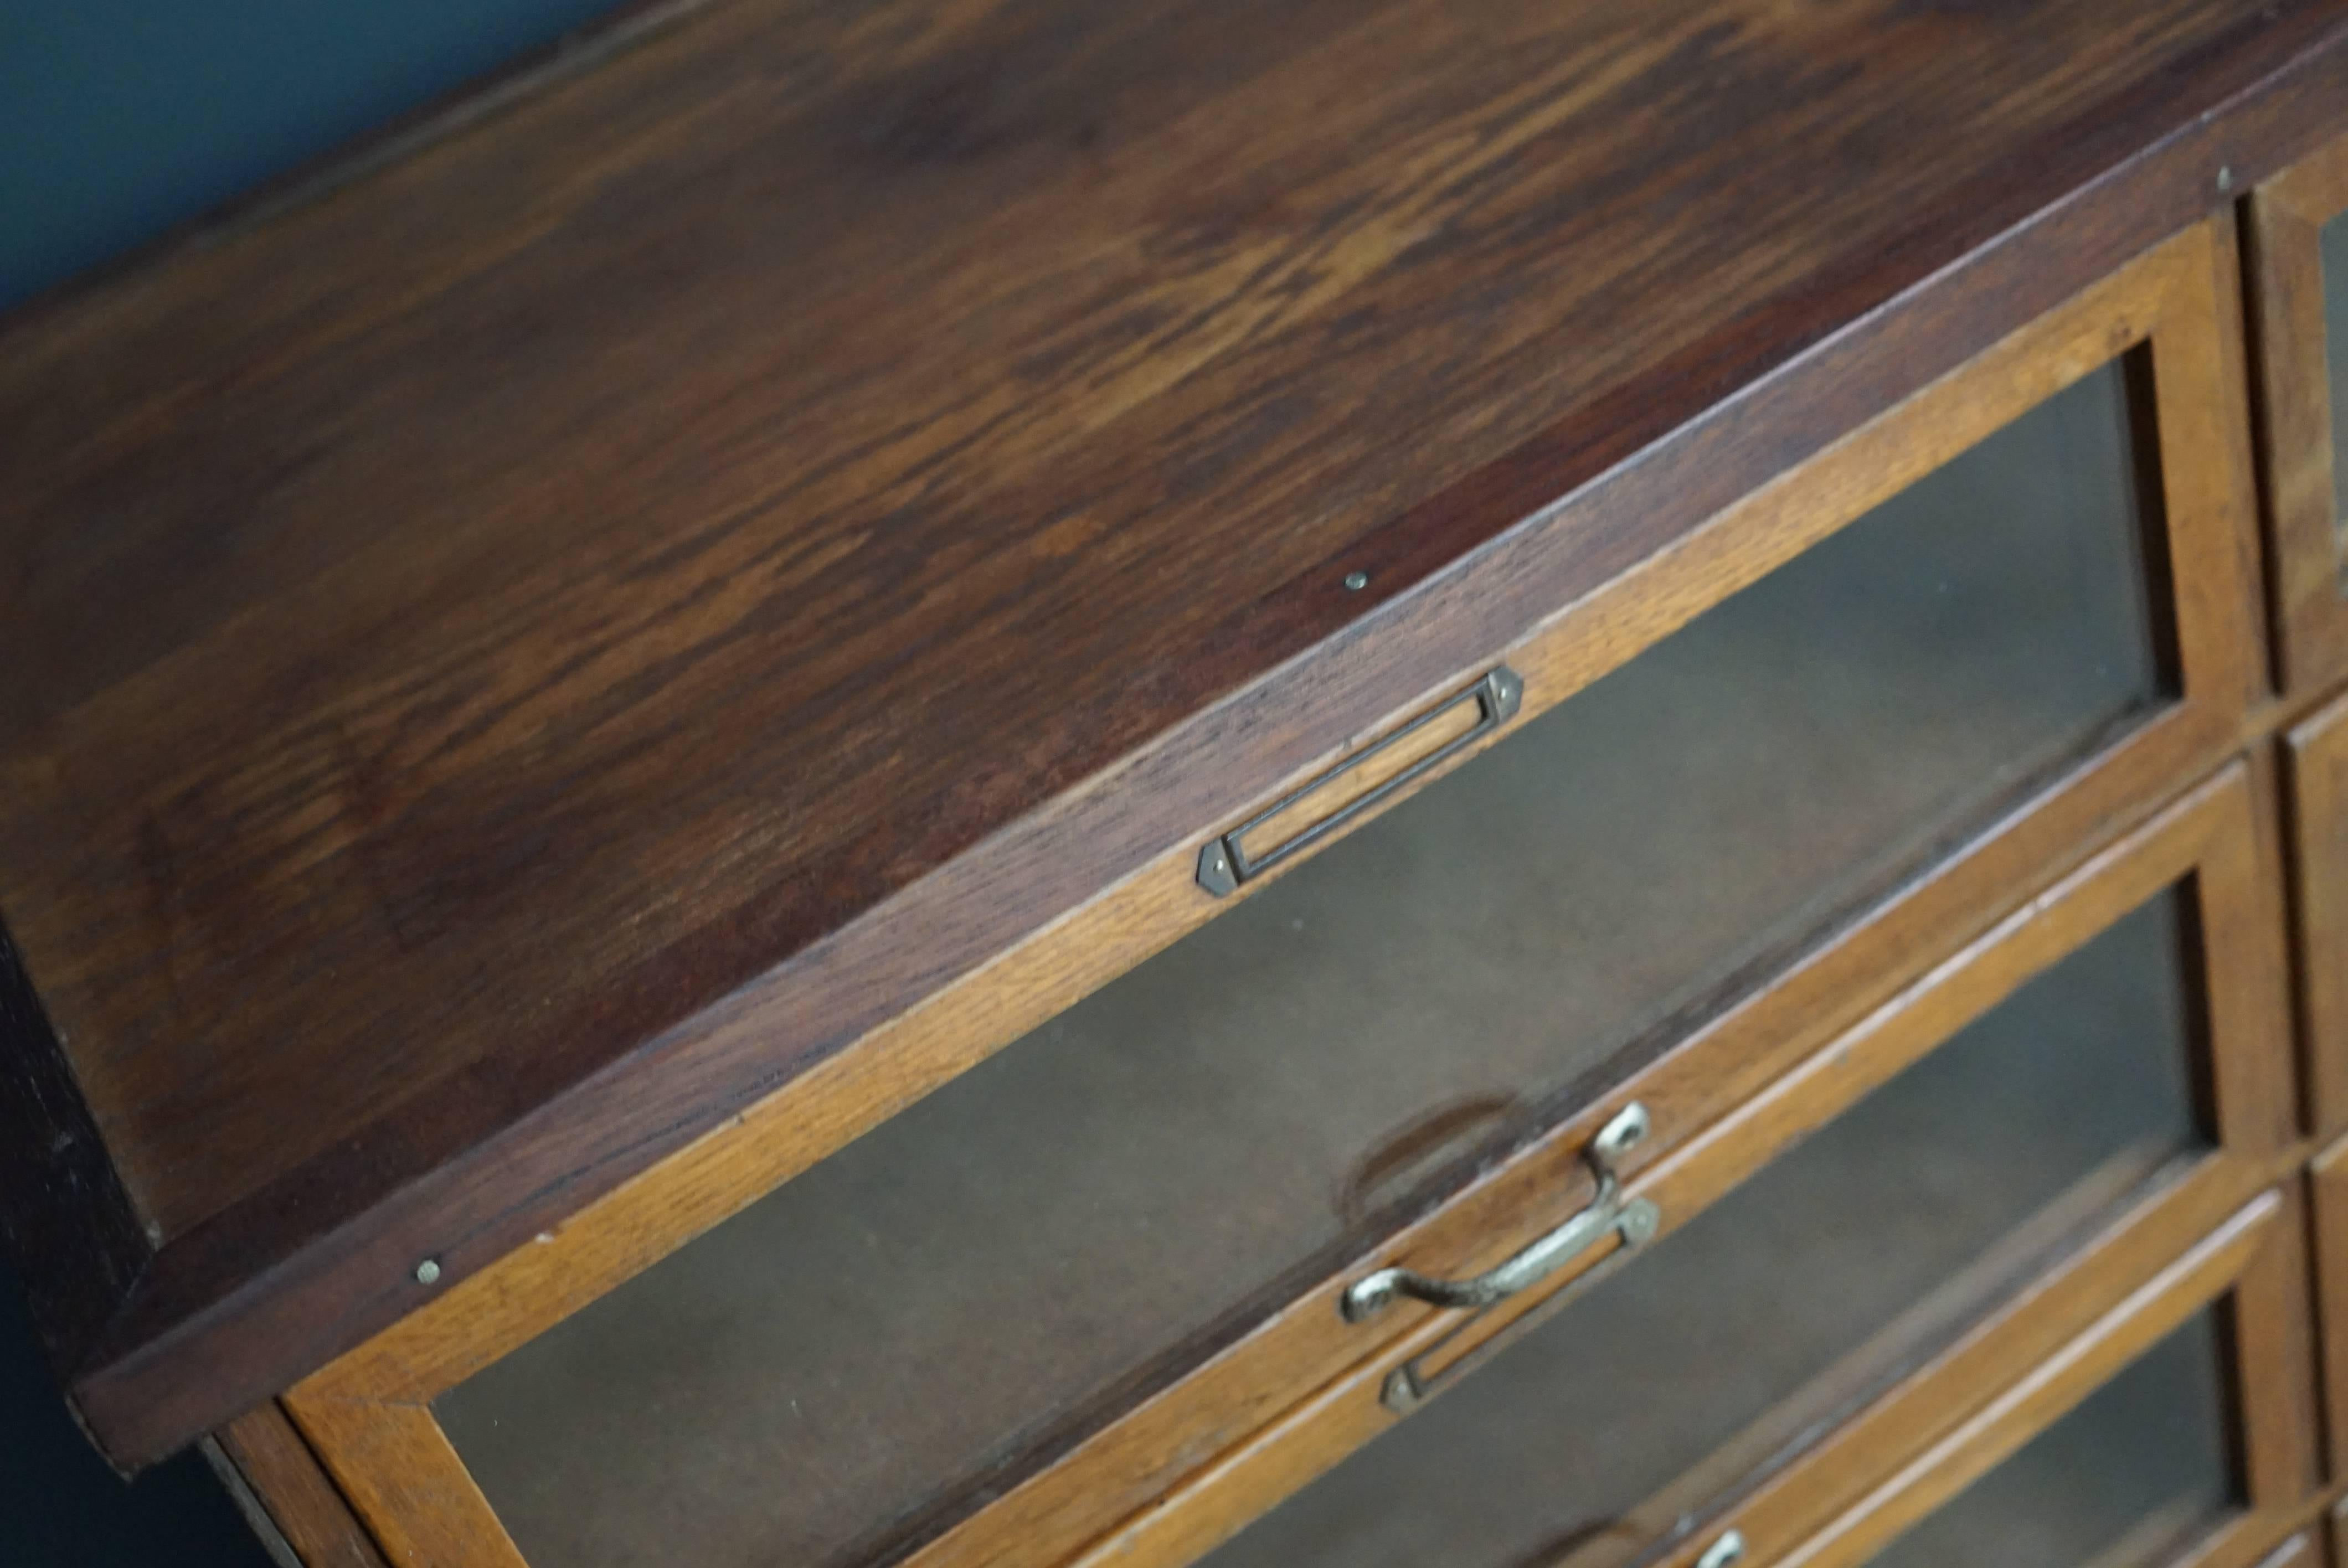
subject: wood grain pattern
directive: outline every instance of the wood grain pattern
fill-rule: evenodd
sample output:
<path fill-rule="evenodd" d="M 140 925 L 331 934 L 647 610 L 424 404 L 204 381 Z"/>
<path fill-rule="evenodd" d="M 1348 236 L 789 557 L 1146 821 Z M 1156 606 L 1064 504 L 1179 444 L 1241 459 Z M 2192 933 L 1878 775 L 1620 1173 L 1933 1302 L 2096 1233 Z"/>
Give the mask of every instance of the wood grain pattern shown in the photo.
<path fill-rule="evenodd" d="M 145 1460 L 407 1311 L 419 1255 L 461 1277 L 1169 851 L 2211 207 L 2219 166 L 2260 179 L 2314 140 L 2348 76 L 2342 5 L 2162 0 L 2114 21 L 2086 0 L 1962 11 L 1881 1 L 1684 0 L 1633 11 L 1298 4 L 1198 8 L 713 5 L 324 197 L 22 321 L 0 354 L 0 906 L 155 1255 L 132 1291 L 103 1275 L 49 1318 L 87 1420 L 119 1460 Z"/>
<path fill-rule="evenodd" d="M 326 1461 L 349 1501 L 366 1520 L 394 1568 L 529 1568 L 453 1451 L 427 1409 L 416 1405 L 310 1398 L 288 1400 L 287 1409 L 305 1437 Z"/>
<path fill-rule="evenodd" d="M 2131 343 L 2147 343 L 2156 384 L 2184 699 L 1850 928 L 1818 954 L 1393 1244 L 1414 1267 L 1456 1273 L 1504 1255 L 1585 1201 L 1579 1151 L 1598 1122 L 1633 1094 L 1658 1112 L 1643 1160 L 1655 1160 L 1964 944 L 2233 743 L 2243 702 L 2259 685 L 2244 553 L 2252 548 L 2246 470 L 2223 436 L 2230 421 L 2214 324 L 2231 273 L 2207 228 L 2175 241 L 1720 517 L 1669 555 L 1641 566 L 1506 657 L 1527 677 L 1528 712 L 1553 703 Z M 826 1068 L 458 1286 L 304 1384 L 299 1395 L 409 1403 L 428 1399 L 755 1197 L 935 1080 L 897 1078 L 877 1083 Z M 1343 1327 L 1326 1305 L 1343 1276 L 1316 1286 L 1240 1341 L 1171 1358 L 1146 1401 L 1065 1449 L 1056 1469 L 988 1478 L 1004 1501 L 958 1522 L 975 1501 L 952 1500 L 900 1544 L 935 1535 L 922 1561 L 977 1563 L 1099 1532 L 1412 1322 L 1407 1311 L 1376 1326 Z M 2077 938 L 2128 901 L 2139 901 L 2196 867 L 2212 908 L 2214 1004 L 2232 1049 L 2219 1059 L 2232 1146 L 2255 1155 L 2294 1138 L 2281 943 L 2268 860 L 2237 769 L 2170 814 L 2098 901 L 2038 928 L 2033 941 Z M 1195 849 L 1186 845 L 1051 933 L 891 1027 L 892 1043 L 836 1060 L 942 1075 L 1024 1030 L 1213 911 L 1191 884 Z M 1674 1194 L 1675 1211 L 1709 1200 Z"/>
<path fill-rule="evenodd" d="M 384 1557 L 279 1405 L 273 1401 L 238 1419 L 216 1433 L 221 1448 L 258 1497 L 273 1522 L 308 1568 L 383 1568 Z"/>

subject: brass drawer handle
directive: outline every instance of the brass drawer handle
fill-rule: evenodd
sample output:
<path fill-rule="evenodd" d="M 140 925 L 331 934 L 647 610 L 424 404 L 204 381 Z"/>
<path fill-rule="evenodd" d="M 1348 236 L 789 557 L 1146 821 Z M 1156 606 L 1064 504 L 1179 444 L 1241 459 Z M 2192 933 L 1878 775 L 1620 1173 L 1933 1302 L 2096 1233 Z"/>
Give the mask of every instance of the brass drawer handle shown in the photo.
<path fill-rule="evenodd" d="M 1502 725 L 1519 711 L 1523 694 L 1523 679 L 1501 664 L 1473 684 L 1367 748 L 1302 784 L 1230 832 L 1210 841 L 1200 851 L 1195 879 L 1219 897 L 1339 831 L 1344 825 Z M 1354 774 L 1369 781 L 1355 796 L 1343 799 L 1340 785 Z"/>
<path fill-rule="evenodd" d="M 1637 1246 L 1654 1235 L 1661 1217 L 1655 1204 L 1644 1198 L 1624 1202 L 1615 1162 L 1645 1136 L 1651 1123 L 1644 1105 L 1633 1102 L 1601 1127 L 1583 1153 L 1599 1184 L 1592 1203 L 1521 1252 L 1483 1275 L 1457 1281 L 1434 1279 L 1400 1267 L 1384 1268 L 1354 1283 L 1341 1296 L 1341 1313 L 1348 1322 L 1362 1322 L 1402 1296 L 1451 1309 L 1490 1307 L 1543 1279 L 1588 1249 L 1611 1231 L 1619 1231 L 1624 1246 Z"/>

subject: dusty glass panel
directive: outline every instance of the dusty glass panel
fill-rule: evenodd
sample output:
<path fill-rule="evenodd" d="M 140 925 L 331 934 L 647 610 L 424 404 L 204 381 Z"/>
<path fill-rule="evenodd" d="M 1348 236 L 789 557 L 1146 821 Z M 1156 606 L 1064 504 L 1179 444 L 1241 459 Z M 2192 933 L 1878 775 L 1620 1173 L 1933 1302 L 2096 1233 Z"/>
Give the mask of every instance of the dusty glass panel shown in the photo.
<path fill-rule="evenodd" d="M 2164 1340 L 2065 1418 L 1872 1559 L 1871 1568 L 2156 1568 L 2175 1561 L 2240 1501 L 2229 1442 L 2225 1335 L 2219 1313 L 2205 1313 Z"/>
<path fill-rule="evenodd" d="M 2174 903 L 2167 897 L 2113 927 L 1585 1295 L 1209 1558 L 1214 1568 L 1592 1568 L 1631 1562 L 1793 1459 L 1815 1438 L 1982 1314 L 2084 1226 L 2107 1215 L 2173 1157 L 2203 1145 Z"/>
<path fill-rule="evenodd" d="M 1468 1162 L 1529 1132 L 2049 776 L 2139 721 L 2165 697 L 2121 366 L 2086 379 L 1376 821 L 438 1402 L 447 1430 L 539 1568 L 673 1559 L 707 1565 L 845 1561 L 966 1505 L 1263 1312 L 1303 1280 L 1436 1200 Z"/>
<path fill-rule="evenodd" d="M 2344 541 L 2348 541 L 2348 213 L 2329 220 L 2321 230 L 2320 246 L 2324 294 L 2326 362 L 2333 441 L 2335 524 Z M 2348 542 L 2343 542 L 2341 557 L 2343 583 L 2348 581 Z"/>

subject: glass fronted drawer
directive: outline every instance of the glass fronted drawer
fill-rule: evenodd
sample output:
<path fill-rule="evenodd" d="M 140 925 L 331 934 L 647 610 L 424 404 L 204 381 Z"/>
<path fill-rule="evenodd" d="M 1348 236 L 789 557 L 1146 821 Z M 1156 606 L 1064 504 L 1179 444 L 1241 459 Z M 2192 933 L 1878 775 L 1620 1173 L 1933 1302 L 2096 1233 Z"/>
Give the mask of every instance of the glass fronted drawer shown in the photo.
<path fill-rule="evenodd" d="M 526 1302 L 495 1302 L 505 1355 L 414 1359 L 378 1346 L 366 1364 L 423 1386 L 294 1403 L 320 1431 L 363 1404 L 429 1409 L 435 1453 L 538 1568 L 690 1557 L 704 1563 L 984 1561 L 1049 1531 L 1073 1552 L 1347 1366 L 1445 1315 L 1414 1302 L 1344 1320 L 1331 1302 L 1373 1255 L 1431 1275 L 1471 1272 L 1521 1251 L 1591 1201 L 1581 1148 L 1636 1096 L 1646 1137 L 1632 1164 L 1663 1157 L 1807 1050 L 1943 960 L 2165 780 L 2180 784 L 2229 743 L 2250 681 L 2238 475 L 2179 432 L 2229 418 L 2218 341 L 2219 249 L 2199 230 L 2148 257 L 1728 514 L 1673 558 L 1635 572 L 1278 799 L 1213 832 L 1185 870 L 1183 938 L 543 1334 Z M 2057 1212 L 2107 1159 L 2155 1167 L 2218 1131 L 2176 1079 L 2174 1102 L 2060 1170 L 1999 1169 L 2019 1208 Z M 1612 1224 L 1557 1264 L 1555 1285 L 1639 1235 Z M 360 1491 L 366 1447 L 313 1432 Z M 2176 910 L 2145 916 L 2152 948 L 2186 945 Z"/>
<path fill-rule="evenodd" d="M 2305 1286 L 2296 1198 L 2272 1193 L 2171 1264 L 2115 1312 L 2002 1391 L 1959 1432 L 1818 1534 L 1778 1556 L 1747 1546 L 1741 1562 L 1797 1568 L 2235 1568 L 2295 1559 L 2318 1490 L 2305 1402 L 2310 1374 L 2302 1319 Z"/>
<path fill-rule="evenodd" d="M 2244 1501 L 2234 1470 L 2226 1399 L 2228 1327 L 2218 1312 L 2206 1310 L 2158 1343 L 2067 1415 L 1869 1561 L 1872 1568 L 1944 1568 L 1996 1563 L 2002 1568 L 2161 1568 L 2176 1560 Z"/>
<path fill-rule="evenodd" d="M 2110 1214 L 2166 1164 L 2208 1147 L 2196 1103 L 2177 895 L 2138 908 L 1896 1077 L 1563 1311 L 1420 1419 L 1404 1425 L 1209 1560 L 1215 1567 L 1598 1561 L 1610 1535 L 1630 1549 L 1666 1532 L 1700 1497 L 1673 1484 L 1703 1467 L 1730 1486 L 1882 1388 L 2016 1285 L 2046 1249 Z"/>
<path fill-rule="evenodd" d="M 1631 1189 L 1654 1197 L 1667 1225 L 1769 1153 L 1776 1155 L 1713 1203 L 1505 1336 L 1465 1327 L 1361 1385 L 1401 1421 L 1206 1559 L 1214 1568 L 1538 1563 L 1589 1568 L 1651 1562 L 1718 1519 L 1816 1506 L 1817 1450 L 1829 1445 L 1846 1491 L 1899 1457 L 1897 1443 L 1832 1436 L 1864 1411 L 1878 1429 L 1961 1418 L 1969 1383 L 1952 1369 L 2005 1335 L 2013 1347 L 2050 1344 L 2049 1276 L 2067 1276 L 2073 1314 L 2109 1303 L 2127 1249 L 2195 1232 L 2271 1176 L 2271 1158 L 2219 1153 L 2229 1115 L 2258 1152 L 2290 1071 L 2270 960 L 2250 986 L 2213 974 L 2200 932 L 2259 916 L 2259 895 L 2239 861 L 2253 835 L 2240 774 L 2058 895 L 2058 902 L 1871 1026 L 1837 1042 L 1715 1135 Z M 1179 1561 L 1172 1522 L 1136 1535 L 1142 1561 Z M 1194 1522 L 1245 1512 L 1199 1497 Z"/>

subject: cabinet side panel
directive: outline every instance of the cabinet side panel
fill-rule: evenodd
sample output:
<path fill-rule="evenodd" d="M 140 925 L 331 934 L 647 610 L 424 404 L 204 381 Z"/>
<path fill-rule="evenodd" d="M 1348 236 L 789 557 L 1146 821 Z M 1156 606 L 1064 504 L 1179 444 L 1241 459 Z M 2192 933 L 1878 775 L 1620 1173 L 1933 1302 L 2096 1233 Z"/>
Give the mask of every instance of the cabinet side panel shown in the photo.
<path fill-rule="evenodd" d="M 5 924 L 0 924 L 0 1233 L 24 1282 L 31 1312 L 51 1367 L 64 1378 L 79 1366 L 152 1255 L 130 1200 L 108 1163 L 95 1123 Z"/>

